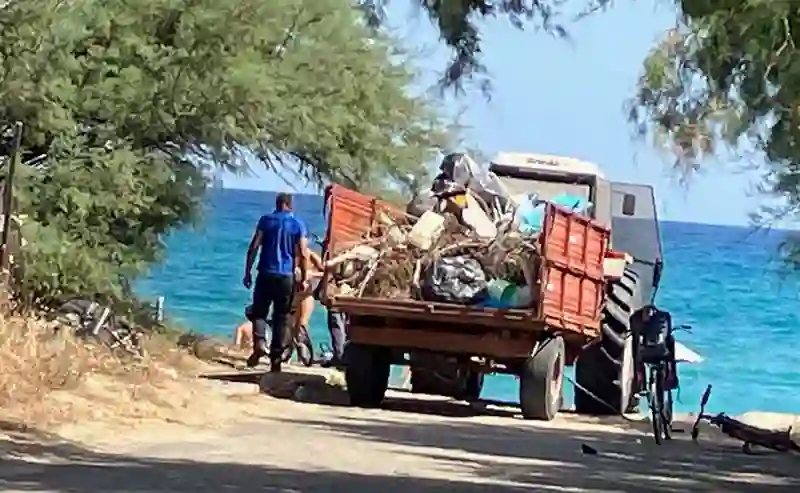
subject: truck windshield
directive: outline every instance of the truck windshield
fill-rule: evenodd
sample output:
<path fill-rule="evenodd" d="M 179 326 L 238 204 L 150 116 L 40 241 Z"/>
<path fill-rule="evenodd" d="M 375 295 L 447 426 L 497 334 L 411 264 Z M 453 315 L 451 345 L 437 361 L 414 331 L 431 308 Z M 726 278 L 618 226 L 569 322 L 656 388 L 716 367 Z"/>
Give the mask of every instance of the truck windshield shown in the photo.
<path fill-rule="evenodd" d="M 566 176 L 537 175 L 529 172 L 511 173 L 501 167 L 492 166 L 490 170 L 495 173 L 501 182 L 512 195 L 535 193 L 541 200 L 554 200 L 558 195 L 567 194 L 580 197 L 592 203 L 592 186 L 589 181 L 581 178 L 573 180 Z"/>

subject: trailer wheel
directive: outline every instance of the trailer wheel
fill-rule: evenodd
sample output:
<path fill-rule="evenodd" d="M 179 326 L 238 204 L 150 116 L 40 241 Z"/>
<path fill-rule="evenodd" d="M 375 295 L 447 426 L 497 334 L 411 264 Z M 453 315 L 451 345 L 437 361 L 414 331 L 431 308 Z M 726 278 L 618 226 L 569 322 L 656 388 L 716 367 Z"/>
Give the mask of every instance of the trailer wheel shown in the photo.
<path fill-rule="evenodd" d="M 357 407 L 371 408 L 380 406 L 384 398 L 388 385 L 391 363 L 390 353 L 387 348 L 358 344 L 348 343 L 344 350 L 345 376 L 350 404 Z"/>
<path fill-rule="evenodd" d="M 445 356 L 423 353 L 411 353 L 410 364 L 410 384 L 412 393 L 418 393 L 451 397 L 459 400 L 472 401 L 478 400 L 483 387 L 484 376 L 482 372 L 461 366 L 454 360 L 449 360 Z"/>
<path fill-rule="evenodd" d="M 452 392 L 452 388 L 447 381 L 444 381 L 437 373 L 430 369 L 411 366 L 409 370 L 410 372 L 410 391 L 413 393 L 450 396 Z"/>
<path fill-rule="evenodd" d="M 459 384 L 459 391 L 455 398 L 459 400 L 470 402 L 479 401 L 484 382 L 484 373 L 472 369 L 468 369 L 463 371 Z"/>
<path fill-rule="evenodd" d="M 634 271 L 626 270 L 622 278 L 609 286 L 605 302 L 602 326 L 602 337 L 599 343 L 592 345 L 580 354 L 575 364 L 576 387 L 575 392 L 575 408 L 578 413 L 597 415 L 622 414 L 630 411 L 636 403 L 636 359 L 638 340 L 631 332 L 630 318 L 633 313 L 640 308 L 639 276 Z M 583 389 L 590 391 L 594 396 L 588 394 Z M 598 401 L 595 396 L 604 402 Z"/>
<path fill-rule="evenodd" d="M 484 381 L 484 373 L 473 370 L 459 370 L 453 374 L 445 375 L 430 369 L 412 368 L 411 373 L 411 392 L 424 394 L 445 396 L 469 402 L 479 400 Z"/>
<path fill-rule="evenodd" d="M 520 400 L 523 418 L 528 419 L 553 420 L 561 408 L 564 370 L 565 364 L 565 347 L 563 339 L 559 336 L 555 336 L 544 342 L 535 353 L 528 358 L 523 365 L 520 377 Z"/>
<path fill-rule="evenodd" d="M 409 367 L 411 392 L 432 395 L 439 395 L 453 397 L 458 391 L 456 383 L 459 376 L 458 367 L 455 361 L 444 356 L 422 352 L 413 352 L 410 356 Z"/>

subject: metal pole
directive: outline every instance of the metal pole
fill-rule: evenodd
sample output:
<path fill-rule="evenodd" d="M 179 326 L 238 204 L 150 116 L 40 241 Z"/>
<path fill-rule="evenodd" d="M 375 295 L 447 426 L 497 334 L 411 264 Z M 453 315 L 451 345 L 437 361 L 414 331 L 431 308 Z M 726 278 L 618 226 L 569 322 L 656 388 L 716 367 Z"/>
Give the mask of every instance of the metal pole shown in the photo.
<path fill-rule="evenodd" d="M 1 245 L 2 245 L 2 257 L 0 260 L 0 265 L 5 273 L 9 268 L 9 236 L 11 228 L 11 220 L 13 204 L 13 184 L 17 164 L 20 159 L 20 151 L 23 132 L 23 126 L 21 122 L 17 122 L 15 125 L 16 134 L 14 140 L 13 150 L 8 170 L 5 177 L 5 183 L 3 201 L 3 225 Z"/>
<path fill-rule="evenodd" d="M 156 309 L 156 321 L 160 323 L 164 321 L 164 312 L 165 296 L 159 296 L 156 300 L 155 311 Z"/>

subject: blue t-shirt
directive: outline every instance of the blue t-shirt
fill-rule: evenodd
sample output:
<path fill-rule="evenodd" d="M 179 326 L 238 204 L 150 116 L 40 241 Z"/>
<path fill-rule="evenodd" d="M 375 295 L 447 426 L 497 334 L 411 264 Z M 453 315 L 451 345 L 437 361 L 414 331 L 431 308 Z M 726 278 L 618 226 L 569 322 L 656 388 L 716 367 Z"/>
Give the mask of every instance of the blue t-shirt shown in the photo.
<path fill-rule="evenodd" d="M 265 273 L 290 276 L 294 276 L 294 254 L 295 248 L 299 241 L 307 235 L 305 225 L 290 212 L 277 211 L 261 217 L 257 227 L 262 233 L 262 241 L 259 260 L 257 269 L 259 273 Z"/>

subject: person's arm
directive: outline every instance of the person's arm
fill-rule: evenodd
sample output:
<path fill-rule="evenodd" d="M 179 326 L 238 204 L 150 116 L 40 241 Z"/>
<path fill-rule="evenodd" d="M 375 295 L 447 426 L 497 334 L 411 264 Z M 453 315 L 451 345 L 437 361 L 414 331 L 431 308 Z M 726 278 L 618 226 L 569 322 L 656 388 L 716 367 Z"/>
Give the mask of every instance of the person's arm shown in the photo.
<path fill-rule="evenodd" d="M 316 252 L 309 250 L 309 259 L 314 268 L 318 271 L 322 273 L 325 269 L 324 263 L 321 258 Z"/>
<path fill-rule="evenodd" d="M 301 273 L 299 282 L 306 284 L 309 280 L 308 272 L 309 252 L 306 230 L 304 224 L 298 220 L 296 223 L 298 228 L 295 246 L 295 262 L 299 265 Z"/>
<path fill-rule="evenodd" d="M 263 239 L 262 218 L 259 222 L 247 250 L 245 269 L 245 277 L 251 275 L 252 269 L 254 263 L 260 247 L 261 247 Z"/>

